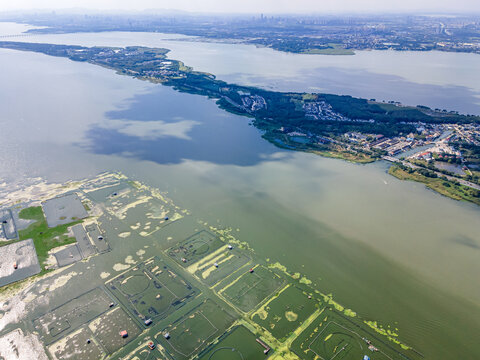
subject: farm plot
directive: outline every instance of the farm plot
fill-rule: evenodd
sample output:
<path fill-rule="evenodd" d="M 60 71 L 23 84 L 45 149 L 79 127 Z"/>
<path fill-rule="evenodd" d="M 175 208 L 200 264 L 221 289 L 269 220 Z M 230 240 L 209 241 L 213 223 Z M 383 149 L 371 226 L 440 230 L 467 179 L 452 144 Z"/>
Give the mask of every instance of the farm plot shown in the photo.
<path fill-rule="evenodd" d="M 242 251 L 238 249 L 229 249 L 225 246 L 210 254 L 187 269 L 190 272 L 195 274 L 197 278 L 206 284 L 212 286 L 218 282 L 242 267 L 250 261 L 250 258 Z"/>
<path fill-rule="evenodd" d="M 88 214 L 76 192 L 47 200 L 42 203 L 43 209 L 47 223 L 50 228 L 69 223 L 76 220 L 86 218 Z"/>
<path fill-rule="evenodd" d="M 108 354 L 115 352 L 137 337 L 142 332 L 133 320 L 121 307 L 117 306 L 114 309 L 102 315 L 91 322 L 88 326 L 96 340 L 101 344 Z M 121 333 L 121 332 L 125 331 L 127 335 L 122 337 Z"/>
<path fill-rule="evenodd" d="M 159 350 L 156 344 L 154 349 L 149 348 L 148 344 L 152 342 L 154 343 L 150 338 L 146 338 L 138 347 L 125 356 L 121 357 L 122 360 L 164 360 L 166 359 Z"/>
<path fill-rule="evenodd" d="M 362 344 L 360 338 L 356 337 L 354 333 L 335 322 L 329 322 L 322 330 L 312 341 L 308 346 L 308 349 L 318 356 L 325 359 L 330 359 L 334 357 L 337 359 L 341 359 L 351 357 L 356 357 L 361 358 L 363 353 L 367 351 L 365 344 Z"/>
<path fill-rule="evenodd" d="M 167 250 L 167 254 L 178 263 L 184 267 L 190 266 L 221 247 L 226 247 L 224 242 L 208 231 L 203 230 L 195 234 L 180 242 L 173 247 Z"/>
<path fill-rule="evenodd" d="M 139 184 L 138 187 L 130 184 L 125 184 L 127 187 L 118 192 L 114 191 L 106 198 L 104 204 L 108 213 L 114 216 L 130 227 L 133 230 L 137 231 L 139 235 L 146 237 L 151 235 L 170 223 L 183 217 L 183 211 L 171 201 L 163 197 L 161 194 Z"/>
<path fill-rule="evenodd" d="M 404 356 L 399 349 L 395 349 L 393 344 L 388 344 L 379 339 L 378 335 L 370 333 L 360 324 L 331 309 L 324 309 L 321 313 L 295 340 L 292 345 L 292 350 L 304 360 L 362 359 L 366 355 L 375 360 L 388 360 L 400 358 L 409 358 Z"/>
<path fill-rule="evenodd" d="M 258 266 L 253 269 L 253 272 L 247 271 L 218 293 L 243 312 L 248 312 L 254 309 L 264 299 L 274 294 L 281 286 L 285 284 L 285 279 L 262 266 Z"/>
<path fill-rule="evenodd" d="M 277 295 L 275 296 L 252 315 L 252 319 L 267 330 L 274 336 L 282 342 L 311 315 L 319 308 L 319 302 L 315 299 L 308 299 L 307 295 L 295 286 L 290 285 L 285 288 Z"/>
<path fill-rule="evenodd" d="M 48 347 L 48 350 L 55 360 L 71 359 L 86 360 L 96 360 L 101 359 L 106 355 L 102 348 L 93 337 L 89 328 L 85 326 L 61 339 Z"/>
<path fill-rule="evenodd" d="M 233 323 L 234 318 L 228 314 L 221 308 L 211 300 L 207 300 L 180 318 L 175 321 L 161 332 L 154 336 L 175 360 L 186 360 L 202 350 L 209 343 L 224 333 L 229 326 Z"/>
<path fill-rule="evenodd" d="M 216 344 L 201 355 L 199 359 L 204 360 L 265 360 L 269 354 L 270 356 L 273 350 L 269 350 L 265 355 L 265 351 L 270 347 L 262 341 L 262 342 L 267 348 L 263 346 L 257 341 L 257 337 L 244 327 L 240 326 L 235 328 L 227 334 Z"/>
<path fill-rule="evenodd" d="M 198 290 L 190 285 L 187 281 L 173 271 L 163 262 L 159 258 L 155 257 L 146 261 L 123 273 L 108 282 L 106 286 L 122 304 L 124 304 L 137 318 L 154 320 L 164 318 L 175 311 L 197 295 Z"/>
<path fill-rule="evenodd" d="M 44 343 L 49 344 L 57 340 L 74 330 L 87 323 L 108 310 L 112 300 L 102 288 L 96 288 L 81 295 L 54 309 L 42 316 L 34 320 L 33 324 L 35 328 L 39 333 Z"/>

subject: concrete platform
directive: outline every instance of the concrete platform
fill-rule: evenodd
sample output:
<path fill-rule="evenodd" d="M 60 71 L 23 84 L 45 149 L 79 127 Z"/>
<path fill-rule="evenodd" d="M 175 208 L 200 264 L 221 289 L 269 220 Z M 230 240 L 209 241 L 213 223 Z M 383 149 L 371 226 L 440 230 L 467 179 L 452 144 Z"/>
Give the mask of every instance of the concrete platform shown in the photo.
<path fill-rule="evenodd" d="M 69 223 L 76 220 L 86 218 L 88 214 L 77 194 L 74 193 L 47 200 L 42 204 L 47 223 L 49 227 L 54 227 L 60 225 Z"/>
<path fill-rule="evenodd" d="M 18 236 L 15 224 L 12 213 L 10 209 L 4 209 L 0 211 L 0 241 L 4 240 L 5 241 L 16 239 Z"/>
<path fill-rule="evenodd" d="M 29 239 L 21 241 L 1 247 L 0 248 L 0 287 L 16 281 L 22 280 L 39 273 L 41 269 L 36 252 L 33 240 Z M 17 265 L 17 269 L 14 268 L 15 261 Z"/>
<path fill-rule="evenodd" d="M 110 246 L 105 236 L 100 230 L 97 224 L 90 224 L 85 227 L 85 229 L 87 232 L 89 237 L 91 238 L 95 245 L 99 253 L 102 253 L 107 252 L 111 250 Z"/>
<path fill-rule="evenodd" d="M 72 244 L 72 245 L 55 253 L 54 254 L 55 257 L 57 261 L 59 267 L 61 267 L 69 265 L 78 261 L 82 260 L 82 256 L 78 247 L 77 244 Z"/>
<path fill-rule="evenodd" d="M 86 258 L 93 255 L 97 253 L 97 249 L 95 247 L 91 242 L 82 224 L 77 224 L 71 228 L 77 241 L 77 244 L 81 254 L 83 258 Z"/>

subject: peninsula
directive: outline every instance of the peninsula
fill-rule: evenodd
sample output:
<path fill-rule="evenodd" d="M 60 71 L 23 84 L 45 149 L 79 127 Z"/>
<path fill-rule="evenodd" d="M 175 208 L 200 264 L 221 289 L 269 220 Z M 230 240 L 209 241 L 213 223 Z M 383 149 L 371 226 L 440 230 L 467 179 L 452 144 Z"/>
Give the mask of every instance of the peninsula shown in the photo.
<path fill-rule="evenodd" d="M 421 181 L 434 190 L 455 199 L 471 201 L 480 205 L 480 178 L 477 166 L 480 161 L 480 116 L 465 115 L 443 109 L 434 109 L 424 106 L 406 106 L 392 101 L 388 103 L 340 95 L 313 93 L 279 92 L 229 83 L 219 80 L 212 74 L 195 71 L 181 62 L 167 57 L 169 49 L 140 47 L 89 47 L 3 41 L 0 48 L 37 52 L 52 56 L 65 57 L 75 61 L 87 62 L 115 70 L 120 74 L 172 87 L 177 91 L 200 95 L 215 99 L 218 106 L 229 112 L 252 118 L 252 124 L 263 132 L 263 137 L 280 148 L 310 152 L 325 156 L 339 158 L 355 162 L 366 163 L 381 159 L 398 163 L 400 167 L 391 169 L 390 173 L 402 179 Z M 431 150 L 414 159 L 401 160 L 393 157 L 403 151 L 432 143 L 438 151 L 434 156 Z M 429 160 L 455 162 L 462 166 L 463 172 L 457 173 L 437 166 Z M 450 134 L 445 138 L 442 134 Z M 435 186 L 431 185 L 435 178 Z"/>

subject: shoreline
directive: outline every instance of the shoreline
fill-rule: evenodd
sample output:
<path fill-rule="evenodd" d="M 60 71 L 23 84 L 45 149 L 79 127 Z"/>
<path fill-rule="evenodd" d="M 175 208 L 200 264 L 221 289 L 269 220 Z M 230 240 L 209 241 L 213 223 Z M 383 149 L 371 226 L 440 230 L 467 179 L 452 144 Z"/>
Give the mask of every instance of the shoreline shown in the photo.
<path fill-rule="evenodd" d="M 166 58 L 170 49 L 134 46 L 123 48 L 101 47 L 88 47 L 69 45 L 59 45 L 36 43 L 22 43 L 5 41 L 0 43 L 0 47 L 20 51 L 31 51 L 47 55 L 67 58 L 73 61 L 84 62 L 114 70 L 118 75 L 125 75 L 141 80 L 172 87 L 176 91 L 196 95 L 205 96 L 216 101 L 217 106 L 225 111 L 242 116 L 253 118 L 252 124 L 263 133 L 262 137 L 279 148 L 298 151 L 311 152 L 321 156 L 340 159 L 356 163 L 370 163 L 380 159 L 385 152 L 374 148 L 370 143 L 360 145 L 344 139 L 345 133 L 375 134 L 390 138 L 416 131 L 414 124 L 425 123 L 432 126 L 440 124 L 480 124 L 480 117 L 431 109 L 424 106 L 405 106 L 395 103 L 384 104 L 369 100 L 347 96 L 317 93 L 276 92 L 249 86 L 243 86 L 219 80 L 212 74 L 196 71 L 179 60 Z M 399 175 L 399 166 L 389 169 L 389 174 L 403 180 L 411 180 L 423 183 L 441 194 L 457 200 L 464 200 L 480 205 L 478 190 L 459 184 L 445 178 L 444 181 L 430 179 L 417 173 L 418 169 Z"/>
<path fill-rule="evenodd" d="M 418 173 L 417 169 L 404 169 L 398 165 L 391 165 L 388 170 L 388 174 L 400 180 L 412 181 L 424 184 L 428 188 L 446 197 L 459 201 L 467 201 L 480 206 L 480 192 L 477 190 L 455 182 L 443 177 L 442 178 L 436 177 L 428 177 Z M 477 197 L 473 195 L 477 193 Z"/>

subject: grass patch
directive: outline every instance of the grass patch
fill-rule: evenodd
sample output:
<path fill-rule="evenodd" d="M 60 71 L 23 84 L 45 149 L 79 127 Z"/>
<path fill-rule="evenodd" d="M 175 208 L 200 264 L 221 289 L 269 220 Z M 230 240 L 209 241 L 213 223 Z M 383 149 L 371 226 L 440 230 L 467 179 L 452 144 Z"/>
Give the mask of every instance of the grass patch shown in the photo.
<path fill-rule="evenodd" d="M 480 191 L 443 178 L 431 178 L 423 175 L 414 170 L 410 172 L 410 171 L 403 169 L 398 166 L 391 166 L 388 172 L 390 174 L 401 180 L 408 180 L 420 182 L 424 184 L 429 188 L 443 195 L 456 200 L 467 201 L 480 205 Z"/>
<path fill-rule="evenodd" d="M 38 274 L 26 278 L 6 285 L 0 288 L 0 295 L 7 294 L 5 293 L 10 293 L 12 297 L 21 290 L 22 290 L 31 283 L 32 283 L 37 279 L 41 278 L 41 276 L 45 274 L 48 270 L 47 271 L 43 271 Z"/>
<path fill-rule="evenodd" d="M 74 243 L 76 239 L 67 235 L 68 227 L 79 223 L 82 221 L 76 221 L 66 224 L 50 228 L 48 226 L 41 206 L 22 209 L 19 214 L 19 218 L 27 220 L 32 220 L 36 221 L 23 230 L 19 230 L 19 240 L 33 239 L 35 247 L 42 270 L 42 272 L 45 271 L 44 263 L 48 256 L 48 252 L 55 247 L 62 246 L 67 244 Z"/>
<path fill-rule="evenodd" d="M 374 162 L 375 158 L 363 153 L 353 153 L 348 151 L 332 149 L 333 150 L 317 151 L 313 152 L 321 156 L 338 159 L 344 160 L 356 163 L 361 163 L 365 164 Z"/>
<path fill-rule="evenodd" d="M 13 239 L 13 240 L 4 241 L 0 242 L 0 247 L 8 245 L 16 242 L 20 240 L 17 239 Z"/>

